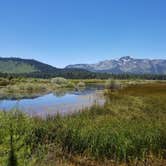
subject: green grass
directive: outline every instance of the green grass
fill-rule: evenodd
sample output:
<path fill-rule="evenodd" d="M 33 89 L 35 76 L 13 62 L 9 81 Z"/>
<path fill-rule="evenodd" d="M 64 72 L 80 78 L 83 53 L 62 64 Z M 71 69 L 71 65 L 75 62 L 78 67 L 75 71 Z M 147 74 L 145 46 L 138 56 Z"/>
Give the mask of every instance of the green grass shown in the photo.
<path fill-rule="evenodd" d="M 58 115 L 44 119 L 31 117 L 19 112 L 0 113 L 0 126 L 4 126 L 0 128 L 0 152 L 6 151 L 0 158 L 0 165 L 5 165 L 10 148 L 9 143 L 10 133 L 8 132 L 11 126 L 10 125 L 12 122 L 14 139 L 19 141 L 14 141 L 15 152 L 18 162 L 22 166 L 24 161 L 28 165 L 53 165 L 59 161 L 64 162 L 71 163 L 74 165 L 80 165 L 76 162 L 82 162 L 87 166 L 89 161 L 95 165 L 104 165 L 108 164 L 112 161 L 115 163 L 127 163 L 133 165 L 135 164 L 132 163 L 141 161 L 145 164 L 148 158 L 152 156 L 152 161 L 156 160 L 155 166 L 159 165 L 160 161 L 166 159 L 166 119 L 166 83 L 150 83 L 148 84 L 132 85 L 118 91 L 111 92 L 107 91 L 106 96 L 107 100 L 104 107 L 93 106 L 91 109 L 82 111 L 69 116 L 63 116 Z M 18 150 L 16 150 L 22 143 L 24 145 Z"/>

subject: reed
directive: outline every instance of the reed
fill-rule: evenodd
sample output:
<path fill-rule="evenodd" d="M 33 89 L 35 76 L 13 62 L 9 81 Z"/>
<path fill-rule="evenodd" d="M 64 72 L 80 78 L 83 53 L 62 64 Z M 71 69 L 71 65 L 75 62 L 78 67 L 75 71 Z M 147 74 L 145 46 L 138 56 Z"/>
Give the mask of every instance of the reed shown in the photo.
<path fill-rule="evenodd" d="M 20 150 L 16 151 L 18 162 L 22 165 L 23 161 L 27 163 L 27 165 L 41 165 L 46 162 L 47 164 L 56 163 L 60 160 L 64 162 L 71 163 L 71 158 L 81 159 L 87 166 L 90 159 L 94 165 L 105 165 L 111 163 L 110 161 L 120 165 L 120 163 L 126 164 L 133 163 L 141 163 L 153 156 L 153 162 L 155 159 L 155 166 L 161 161 L 165 164 L 166 148 L 166 84 L 162 83 L 154 83 L 148 84 L 132 85 L 123 89 L 121 89 L 113 93 L 108 91 L 107 94 L 107 101 L 103 107 L 95 106 L 87 110 L 76 113 L 69 116 L 60 116 L 62 115 L 49 116 L 44 119 L 37 117 L 30 117 L 20 112 L 16 114 L 12 112 L 0 112 L 0 125 L 4 127 L 0 127 L 0 150 L 6 151 L 8 153 L 10 149 L 7 143 L 9 136 L 7 126 L 3 125 L 9 123 L 9 117 L 11 117 L 13 126 L 17 126 L 14 132 L 14 138 L 21 137 L 14 146 L 16 147 L 24 142 L 24 144 Z M 5 155 L 0 157 L 0 164 L 6 162 L 7 159 Z M 76 161 L 72 159 L 72 163 Z"/>

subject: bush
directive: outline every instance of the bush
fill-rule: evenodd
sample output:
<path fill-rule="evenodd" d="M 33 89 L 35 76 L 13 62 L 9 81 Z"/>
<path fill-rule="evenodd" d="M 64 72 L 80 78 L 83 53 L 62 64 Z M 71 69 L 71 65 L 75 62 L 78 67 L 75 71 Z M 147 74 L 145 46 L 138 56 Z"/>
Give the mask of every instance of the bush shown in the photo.
<path fill-rule="evenodd" d="M 57 78 L 53 78 L 51 79 L 52 87 L 53 85 L 55 90 L 57 88 L 55 87 L 60 88 L 74 88 L 75 86 L 75 84 L 70 81 L 67 80 L 67 79 L 60 77 L 55 77 Z"/>
<path fill-rule="evenodd" d="M 52 78 L 51 81 L 51 83 L 60 84 L 67 84 L 68 83 L 67 79 L 60 77 L 55 77 L 57 78 Z"/>
<path fill-rule="evenodd" d="M 120 83 L 117 81 L 112 79 L 108 79 L 105 84 L 105 86 L 107 89 L 116 90 L 120 89 L 121 87 Z"/>
<path fill-rule="evenodd" d="M 0 78 L 0 86 L 7 86 L 9 84 L 9 80 L 4 78 Z"/>
<path fill-rule="evenodd" d="M 66 86 L 66 88 L 74 88 L 75 86 L 75 84 L 71 82 L 68 82 Z"/>
<path fill-rule="evenodd" d="M 85 83 L 81 81 L 82 82 L 80 82 L 76 85 L 79 87 L 85 87 Z"/>

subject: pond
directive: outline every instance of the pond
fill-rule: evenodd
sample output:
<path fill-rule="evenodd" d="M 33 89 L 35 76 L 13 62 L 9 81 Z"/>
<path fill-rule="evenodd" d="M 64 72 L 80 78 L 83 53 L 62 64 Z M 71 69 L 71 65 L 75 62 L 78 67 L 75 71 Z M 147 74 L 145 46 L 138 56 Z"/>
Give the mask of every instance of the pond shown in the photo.
<path fill-rule="evenodd" d="M 102 86 L 89 86 L 85 88 L 80 90 L 61 90 L 42 95 L 38 97 L 28 98 L 18 99 L 20 100 L 12 99 L 6 99 L 0 100 L 0 110 L 3 110 L 8 111 L 14 109 L 22 110 L 32 116 L 45 116 L 49 114 L 54 114 L 58 113 L 63 114 L 69 114 L 83 109 L 88 108 L 95 104 L 99 105 L 103 105 L 105 101 L 104 97 L 102 92 L 103 88 Z"/>

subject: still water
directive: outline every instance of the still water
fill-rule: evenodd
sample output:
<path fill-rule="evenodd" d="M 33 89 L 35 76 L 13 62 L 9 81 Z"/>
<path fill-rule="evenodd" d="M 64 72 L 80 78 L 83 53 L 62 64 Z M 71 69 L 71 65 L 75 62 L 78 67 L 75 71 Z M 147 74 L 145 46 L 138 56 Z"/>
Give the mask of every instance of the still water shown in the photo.
<path fill-rule="evenodd" d="M 58 113 L 63 114 L 68 114 L 81 110 L 85 108 L 89 108 L 91 106 L 95 104 L 99 105 L 103 105 L 105 101 L 102 91 L 103 88 L 100 86 L 91 86 L 78 91 L 72 90 L 63 90 L 54 92 L 47 94 L 45 94 L 39 97 L 33 98 L 15 100 L 11 100 L 7 99 L 0 100 L 0 110 L 6 110 L 6 111 L 14 109 L 18 109 L 23 111 L 33 116 L 37 115 L 42 116 L 44 116 L 50 114 L 54 114 Z"/>

